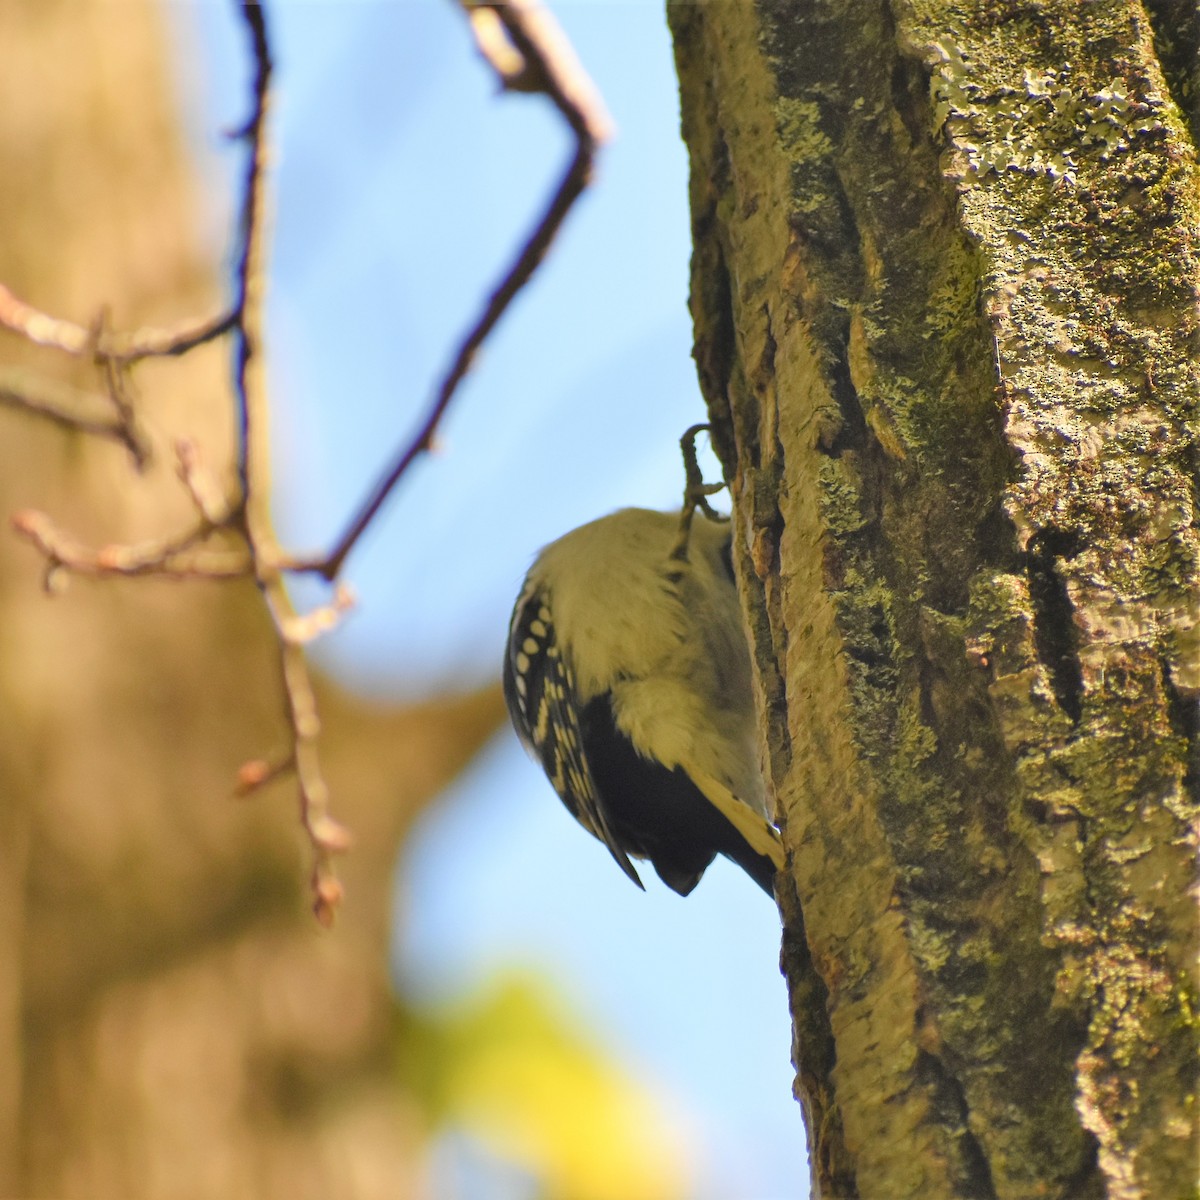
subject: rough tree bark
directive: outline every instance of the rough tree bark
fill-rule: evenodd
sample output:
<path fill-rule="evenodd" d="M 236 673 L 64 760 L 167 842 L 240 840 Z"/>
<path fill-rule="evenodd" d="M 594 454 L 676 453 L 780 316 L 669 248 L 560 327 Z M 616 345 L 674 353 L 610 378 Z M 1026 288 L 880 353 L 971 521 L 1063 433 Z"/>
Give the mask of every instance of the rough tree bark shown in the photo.
<path fill-rule="evenodd" d="M 695 358 L 733 490 L 741 587 L 755 650 L 768 765 L 791 862 L 781 893 L 799 1098 L 806 1113 L 815 1194 L 828 1198 L 1097 1197 L 1166 1200 L 1195 1195 L 1197 687 L 1195 452 L 1197 404 L 1197 54 L 1200 20 L 1192 3 L 1054 0 L 978 3 L 764 1 L 670 5 L 693 182 Z"/>

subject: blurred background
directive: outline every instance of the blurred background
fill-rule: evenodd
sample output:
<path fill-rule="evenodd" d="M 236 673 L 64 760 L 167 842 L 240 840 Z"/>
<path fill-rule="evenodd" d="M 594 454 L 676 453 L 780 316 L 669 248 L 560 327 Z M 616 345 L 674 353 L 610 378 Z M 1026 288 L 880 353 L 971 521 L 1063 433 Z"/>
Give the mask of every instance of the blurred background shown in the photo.
<path fill-rule="evenodd" d="M 503 721 L 495 679 L 510 607 L 534 551 L 566 529 L 621 505 L 675 506 L 683 487 L 677 437 L 704 414 L 689 353 L 687 176 L 668 32 L 660 5 L 571 2 L 555 8 L 619 132 L 549 259 L 485 348 L 442 428 L 440 452 L 417 464 L 345 568 L 360 607 L 316 649 L 334 806 L 359 838 L 343 872 L 349 896 L 335 932 L 322 936 L 305 913 L 305 861 L 288 784 L 241 805 L 226 799 L 236 765 L 280 744 L 274 662 L 254 592 L 200 585 L 79 583 L 49 604 L 28 550 L 0 547 L 1 679 L 12 716 L 0 763 L 6 794 L 3 944 L 15 968 L 0 994 L 15 1067 L 0 1080 L 3 1195 L 242 1196 L 759 1200 L 805 1196 L 807 1172 L 799 1110 L 790 1098 L 789 1028 L 775 908 L 724 859 L 685 902 L 647 873 L 643 895 L 571 819 Z M 274 230 L 268 316 L 278 521 L 296 550 L 327 546 L 427 407 L 435 381 L 558 178 L 571 145 L 544 100 L 499 94 L 456 6 L 440 0 L 340 3 L 278 1 L 268 11 L 276 61 Z M 0 198 L 20 235 L 0 250 L 0 280 L 41 308 L 88 324 L 106 303 L 118 328 L 215 310 L 227 283 L 230 218 L 244 151 L 224 135 L 247 116 L 248 46 L 232 3 L 61 2 L 0 6 L 0 31 L 13 59 L 0 120 Z M 0 410 L 0 432 L 15 461 L 0 485 L 4 511 L 35 504 L 91 544 L 161 535 L 188 516 L 170 469 L 170 439 L 187 430 L 219 464 L 230 444 L 227 351 L 215 345 L 177 363 L 147 363 L 136 376 L 161 461 L 139 479 L 122 454 Z M 96 389 L 96 375 L 2 336 L 0 369 L 44 372 Z"/>

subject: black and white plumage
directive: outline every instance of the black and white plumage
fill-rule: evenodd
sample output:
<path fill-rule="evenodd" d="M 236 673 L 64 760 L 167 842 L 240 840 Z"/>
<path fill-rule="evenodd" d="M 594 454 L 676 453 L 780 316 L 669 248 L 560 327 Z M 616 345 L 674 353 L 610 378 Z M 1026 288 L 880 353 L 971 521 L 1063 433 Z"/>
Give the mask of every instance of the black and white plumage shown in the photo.
<path fill-rule="evenodd" d="M 680 514 L 627 508 L 573 530 L 541 551 L 527 576 L 513 613 L 503 671 L 505 697 L 516 731 L 574 817 L 606 845 L 628 877 L 643 886 L 630 858 L 648 858 L 663 881 L 681 895 L 688 895 L 718 852 L 740 864 L 769 895 L 783 856 L 778 834 L 768 821 L 756 744 L 749 655 L 730 563 L 730 526 L 697 516 L 692 524 L 685 559 L 672 555 L 680 535 Z"/>

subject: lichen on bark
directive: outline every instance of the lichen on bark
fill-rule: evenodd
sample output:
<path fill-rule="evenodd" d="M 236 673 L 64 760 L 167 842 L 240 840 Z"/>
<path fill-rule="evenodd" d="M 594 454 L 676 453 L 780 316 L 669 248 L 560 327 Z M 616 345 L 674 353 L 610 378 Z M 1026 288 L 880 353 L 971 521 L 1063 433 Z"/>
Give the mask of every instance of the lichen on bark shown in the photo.
<path fill-rule="evenodd" d="M 1154 57 L 1164 39 L 1132 4 L 760 3 L 670 6 L 692 178 L 696 360 L 734 496 L 739 577 L 755 651 L 769 772 L 791 861 L 782 901 L 798 1075 L 821 1196 L 1160 1197 L 1189 1194 L 1197 1146 L 1195 1012 L 1196 645 L 1197 169 L 1175 68 Z"/>

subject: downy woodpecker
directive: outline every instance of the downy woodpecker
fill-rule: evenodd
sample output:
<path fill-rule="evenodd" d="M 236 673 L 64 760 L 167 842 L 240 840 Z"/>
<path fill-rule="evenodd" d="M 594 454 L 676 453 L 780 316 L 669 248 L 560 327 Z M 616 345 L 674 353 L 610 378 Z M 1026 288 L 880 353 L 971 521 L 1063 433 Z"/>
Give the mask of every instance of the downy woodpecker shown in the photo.
<path fill-rule="evenodd" d="M 661 879 L 678 894 L 688 895 L 718 852 L 738 863 L 770 895 L 783 855 L 778 833 L 768 821 L 756 743 L 748 648 L 732 573 L 730 525 L 697 515 L 689 529 L 681 514 L 629 508 L 577 528 L 541 550 L 526 578 L 512 616 L 503 674 L 505 696 L 516 732 L 576 819 L 606 845 L 628 877 L 643 886 L 630 858 L 648 858 Z"/>

